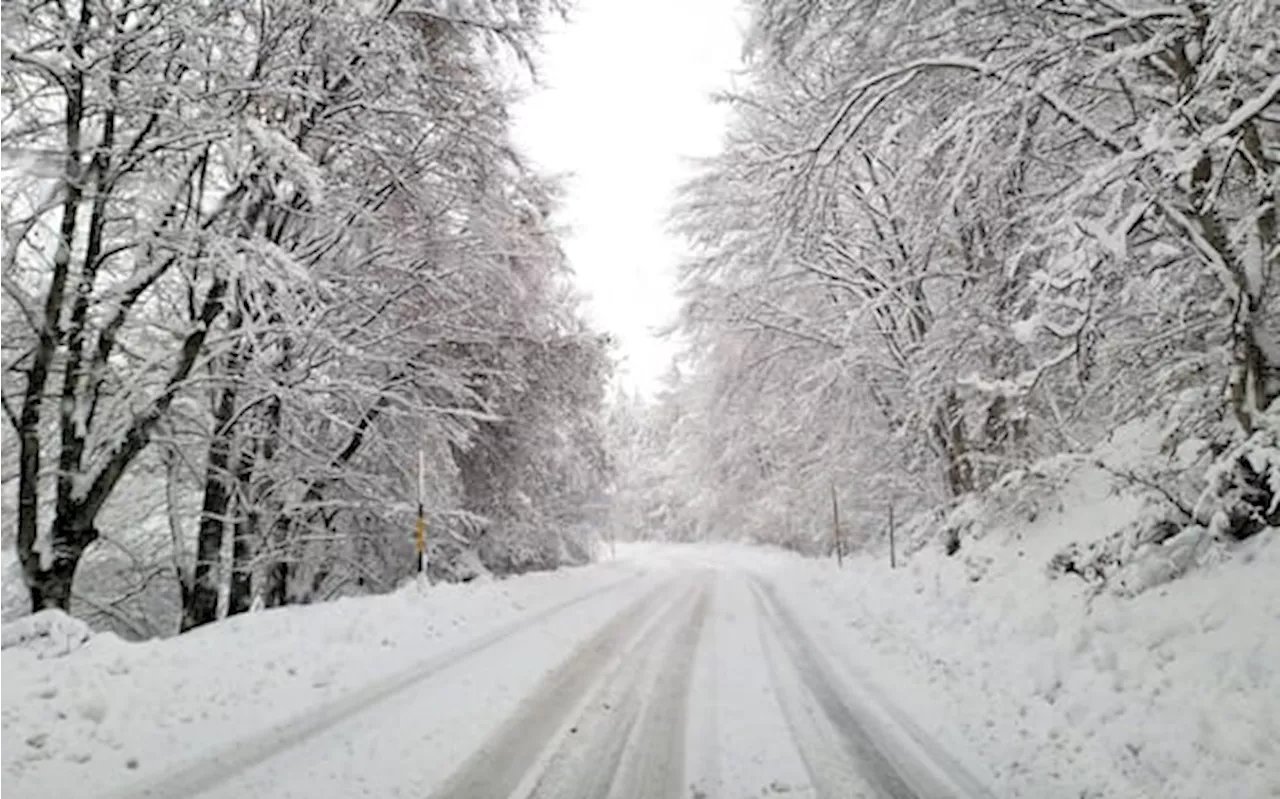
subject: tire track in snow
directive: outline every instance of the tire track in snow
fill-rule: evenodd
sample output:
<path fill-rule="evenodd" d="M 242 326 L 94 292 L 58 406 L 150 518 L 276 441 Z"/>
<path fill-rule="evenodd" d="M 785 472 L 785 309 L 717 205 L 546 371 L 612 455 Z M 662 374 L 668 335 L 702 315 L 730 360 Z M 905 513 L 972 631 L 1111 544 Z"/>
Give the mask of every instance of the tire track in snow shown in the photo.
<path fill-rule="evenodd" d="M 797 736 L 789 725 L 772 671 L 776 659 L 765 648 L 761 629 L 762 619 L 755 606 L 748 577 L 739 571 L 721 570 L 696 660 L 689 697 L 685 785 L 687 799 L 739 799 L 786 794 L 801 799 L 814 799 L 809 774 L 795 744 Z"/>
<path fill-rule="evenodd" d="M 815 795 L 821 799 L 866 799 L 883 796 L 916 798 L 909 793 L 893 793 L 901 787 L 891 783 L 888 791 L 880 790 L 863 775 L 868 770 L 860 751 L 867 745 L 859 738 L 854 740 L 852 748 L 839 728 L 832 723 L 819 698 L 815 697 L 803 675 L 792 647 L 787 646 L 775 620 L 768 612 L 753 580 L 751 589 L 755 606 L 759 637 L 775 693 L 794 746 L 802 761 Z"/>
<path fill-rule="evenodd" d="M 632 688 L 628 695 L 641 697 L 643 706 L 638 723 L 630 730 L 623 759 L 616 773 L 608 795 L 612 799 L 627 799 L 631 797 L 679 797 L 683 793 L 685 764 L 688 699 L 696 653 L 711 603 L 709 586 L 702 585 L 686 616 L 675 626 L 671 641 L 660 649 L 659 663 L 648 671 L 653 679 Z M 537 793 L 537 798 L 558 799 L 558 793 Z"/>
<path fill-rule="evenodd" d="M 432 799 L 456 799 L 464 797 L 519 797 L 523 799 L 599 799 L 616 796 L 681 796 L 684 761 L 685 708 L 694 655 L 709 602 L 705 580 L 693 580 L 650 614 L 617 619 L 547 678 L 537 692 L 525 700 L 516 715 L 432 795 Z"/>
<path fill-rule="evenodd" d="M 893 799 L 989 799 L 991 793 L 884 697 L 855 697 L 771 586 L 753 576 L 752 589 L 760 615 L 762 637 L 773 638 L 771 664 L 788 719 L 819 796 L 830 797 L 866 796 Z M 835 735 L 821 735 L 824 727 Z"/>
<path fill-rule="evenodd" d="M 230 743 L 210 754 L 190 761 L 104 795 L 101 799 L 185 799 L 204 793 L 316 735 L 446 669 L 505 640 L 578 605 L 643 580 L 647 574 L 630 576 L 515 619 L 473 640 L 370 684 L 335 701 L 318 706 L 302 714 Z M 660 591 L 661 587 L 648 593 L 637 605 L 642 605 Z"/>

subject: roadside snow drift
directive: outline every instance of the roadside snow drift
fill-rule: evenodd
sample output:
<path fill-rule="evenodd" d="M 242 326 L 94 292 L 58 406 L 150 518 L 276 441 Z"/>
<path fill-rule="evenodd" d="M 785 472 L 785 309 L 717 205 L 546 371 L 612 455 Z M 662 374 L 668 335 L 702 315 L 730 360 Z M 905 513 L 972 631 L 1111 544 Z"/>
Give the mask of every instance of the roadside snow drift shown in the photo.
<path fill-rule="evenodd" d="M 808 609 L 810 621 L 860 682 L 889 696 L 945 746 L 973 750 L 1000 796 L 1042 799 L 1280 797 L 1280 531 L 1265 532 L 1221 550 L 1179 578 L 1160 582 L 1135 596 L 1099 588 L 1069 574 L 1050 579 L 1046 565 L 1068 542 L 1100 538 L 1143 512 L 1130 497 L 1113 495 L 1096 474 L 1085 473 L 1063 493 L 1064 510 L 1044 514 L 1034 523 L 996 527 L 966 541 L 953 557 L 935 540 L 890 571 L 887 553 L 847 558 L 845 567 L 795 558 L 778 580 L 783 597 Z"/>
<path fill-rule="evenodd" d="M 109 633 L 77 639 L 78 622 L 64 616 L 39 614 L 6 626 L 3 659 L 3 787 L 7 799 L 104 795 L 257 737 L 267 736 L 318 709 L 339 707 L 350 696 L 376 700 L 379 689 L 407 676 L 432 657 L 462 648 L 547 611 L 629 581 L 640 572 L 626 565 L 606 564 L 502 581 L 434 586 L 424 591 L 414 584 L 394 594 L 241 615 L 176 638 L 130 644 Z M 473 692 L 459 701 L 484 703 L 484 686 L 472 686 Z"/>

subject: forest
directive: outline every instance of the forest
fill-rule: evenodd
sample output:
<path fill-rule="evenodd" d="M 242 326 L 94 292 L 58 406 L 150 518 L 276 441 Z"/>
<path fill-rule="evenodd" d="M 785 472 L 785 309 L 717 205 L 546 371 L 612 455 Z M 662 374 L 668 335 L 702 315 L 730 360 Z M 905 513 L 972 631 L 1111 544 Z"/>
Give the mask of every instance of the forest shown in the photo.
<path fill-rule="evenodd" d="M 376 2 L 111 0 L 4 4 L 4 233 L 3 310 L 5 547 L 18 555 L 20 579 L 4 580 L 15 607 L 66 609 L 132 639 L 184 630 L 248 610 L 392 589 L 413 571 L 416 504 L 425 506 L 432 578 L 465 579 L 485 570 L 501 574 L 583 561 L 607 472 L 600 409 L 611 367 L 607 338 L 585 326 L 552 216 L 559 185 L 531 168 L 509 142 L 511 84 L 528 72 L 542 18 L 563 9 L 540 0 L 462 9 L 391 0 Z"/>
<path fill-rule="evenodd" d="M 679 267 L 681 311 L 670 332 L 683 349 L 653 398 L 618 385 L 610 337 L 587 324 L 555 220 L 562 184 L 532 167 L 510 138 L 515 87 L 534 81 L 543 26 L 570 11 L 556 0 L 458 3 L 88 0 L 4 4 L 4 540 L 22 580 L 5 580 L 6 607 L 67 609 L 131 638 L 182 631 L 246 610 L 388 591 L 413 574 L 415 509 L 423 504 L 432 579 L 464 580 L 588 561 L 601 539 L 742 540 L 828 555 L 837 545 L 832 515 L 844 518 L 842 548 L 877 547 L 895 506 L 916 536 L 959 550 L 979 504 L 993 500 L 1028 512 L 1083 464 L 1109 471 L 1119 489 L 1149 496 L 1154 511 L 1125 540 L 1158 546 L 1186 529 L 1228 543 L 1280 524 L 1280 234 L 1280 54 L 1275 1 L 752 0 L 741 68 L 718 101 L 730 110 L 722 148 L 679 191 L 669 219 L 688 251 Z M 1103 463 L 1095 449 L 1135 422 L 1155 429 L 1162 455 L 1136 467 Z M 1065 551 L 1053 568 L 1082 575 L 1103 571 L 1123 540 Z"/>
<path fill-rule="evenodd" d="M 917 533 L 956 549 L 979 504 L 1028 510 L 1082 466 L 1095 466 L 1094 450 L 1127 423 L 1148 425 L 1164 454 L 1135 468 L 1110 468 L 1118 488 L 1150 496 L 1154 508 L 1137 541 L 1158 544 L 1188 527 L 1229 543 L 1280 524 L 1280 259 L 1276 202 L 1280 181 L 1280 8 L 1273 0 L 1155 3 L 1100 0 L 812 2 L 756 1 L 739 88 L 722 96 L 732 118 L 724 146 L 683 189 L 671 218 L 692 248 L 681 270 L 682 314 L 675 328 L 688 344 L 656 403 L 634 397 L 611 410 L 613 445 L 624 471 L 615 512 L 629 531 L 666 530 L 681 541 L 728 536 L 828 554 L 833 546 L 833 500 L 850 531 L 847 546 L 882 545 L 891 507 L 917 518 Z"/>
<path fill-rule="evenodd" d="M 0 454 L 4 794 L 8 796 L 291 797 L 892 797 L 896 799 L 1280 796 L 1280 0 L 0 0 L 3 391 Z"/>

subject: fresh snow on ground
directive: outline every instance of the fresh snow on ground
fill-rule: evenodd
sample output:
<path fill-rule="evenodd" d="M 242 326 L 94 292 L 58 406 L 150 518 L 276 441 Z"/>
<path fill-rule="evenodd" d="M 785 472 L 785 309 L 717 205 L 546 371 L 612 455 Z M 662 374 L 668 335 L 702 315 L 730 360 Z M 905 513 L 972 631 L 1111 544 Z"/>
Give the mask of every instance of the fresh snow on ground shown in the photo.
<path fill-rule="evenodd" d="M 842 568 L 776 550 L 732 545 L 618 544 L 616 559 L 581 569 L 419 591 L 241 616 L 174 639 L 132 645 L 107 634 L 84 639 L 80 627 L 37 617 L 6 628 L 3 658 L 3 776 L 9 798 L 126 794 L 131 785 L 168 784 L 157 796 L 188 796 L 181 786 L 212 788 L 207 796 L 426 796 L 534 700 L 546 703 L 548 677 L 566 661 L 591 657 L 592 641 L 676 574 L 686 574 L 709 595 L 685 708 L 686 781 L 693 796 L 817 796 L 819 777 L 845 784 L 850 774 L 821 775 L 825 722 L 807 706 L 777 618 L 766 623 L 760 591 L 768 586 L 832 667 L 869 729 L 891 748 L 916 747 L 966 773 L 996 796 L 1042 799 L 1280 797 L 1280 640 L 1271 633 L 1280 621 L 1280 547 L 1274 534 L 1262 534 L 1185 576 L 1132 597 L 1096 591 L 1071 575 L 1050 580 L 1044 565 L 1066 542 L 1100 537 L 1142 510 L 1087 470 L 1063 492 L 1064 509 L 966 539 L 953 557 L 932 541 L 890 571 L 884 552 L 849 557 Z M 632 647 L 671 610 L 646 612 L 644 625 L 618 628 Z M 589 678 L 604 681 L 631 657 L 620 647 Z M 425 665 L 451 659 L 432 679 L 417 680 Z"/>
<path fill-rule="evenodd" d="M 412 584 L 394 594 L 242 615 L 173 639 L 128 643 L 109 633 L 96 635 L 73 653 L 57 658 L 48 645 L 6 647 L 0 660 L 3 679 L 3 789 L 7 798 L 84 796 L 89 785 L 96 796 L 147 779 L 250 738 L 269 742 L 273 728 L 360 691 L 388 682 L 443 653 L 453 651 L 560 604 L 628 581 L 639 572 L 629 564 L 605 564 L 508 580 L 434 586 L 424 592 Z M 550 639 L 557 651 L 528 651 L 527 667 L 535 673 L 568 649 L 580 630 L 568 629 Z M 500 691 L 502 686 L 471 684 L 455 699 L 464 707 L 483 708 L 487 692 Z M 595 615 L 608 617 L 633 591 L 602 593 Z M 578 619 L 579 626 L 589 630 L 593 618 Z M 6 641 L 15 635 L 6 624 Z"/>
<path fill-rule="evenodd" d="M 1100 537 L 1141 511 L 1129 497 L 1113 496 L 1094 472 L 1068 486 L 1065 511 L 1045 514 L 1034 523 L 991 530 L 950 557 L 932 543 L 891 572 L 885 553 L 847 558 L 844 567 L 794 557 L 774 575 L 785 597 L 800 606 L 860 684 L 878 686 L 946 747 L 975 755 L 970 768 L 984 770 L 998 795 L 1034 798 L 1157 797 L 1164 799 L 1280 797 L 1280 635 L 1280 542 L 1273 531 L 1236 545 L 1221 559 L 1131 598 L 1092 589 L 1071 575 L 1049 580 L 1045 567 L 1053 551 L 1069 542 Z"/>
<path fill-rule="evenodd" d="M 966 542 L 954 557 L 932 542 L 890 570 L 886 551 L 846 558 L 844 567 L 776 551 L 704 545 L 689 550 L 641 543 L 621 549 L 622 556 L 653 566 L 672 559 L 737 567 L 766 575 L 845 669 L 850 683 L 885 697 L 1004 797 L 1087 799 L 1116 796 L 1173 799 L 1280 797 L 1280 635 L 1280 543 L 1274 533 L 1263 533 L 1182 577 L 1131 597 L 1094 590 L 1072 575 L 1050 580 L 1045 565 L 1068 542 L 1098 539 L 1142 514 L 1143 504 L 1130 495 L 1114 493 L 1104 475 L 1086 468 L 1060 493 L 1063 510 L 1044 513 L 1034 522 L 996 527 Z"/>

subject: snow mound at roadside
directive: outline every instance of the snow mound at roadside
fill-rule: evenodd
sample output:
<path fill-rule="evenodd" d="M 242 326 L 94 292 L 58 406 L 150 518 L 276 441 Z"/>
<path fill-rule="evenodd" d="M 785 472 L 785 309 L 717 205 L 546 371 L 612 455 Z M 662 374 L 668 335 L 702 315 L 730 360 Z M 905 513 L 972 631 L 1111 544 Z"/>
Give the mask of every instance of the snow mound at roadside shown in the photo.
<path fill-rule="evenodd" d="M 5 646 L 0 664 L 4 687 L 2 764 L 6 797 L 76 797 L 90 784 L 99 795 L 286 722 L 319 705 L 334 702 L 518 618 L 637 574 L 631 567 L 600 565 L 495 582 L 484 581 L 423 587 L 415 582 L 391 594 L 242 614 L 174 638 L 129 643 L 108 632 L 87 637 L 88 628 L 65 614 L 40 613 L 4 626 Z"/>
<path fill-rule="evenodd" d="M 1117 490 L 1116 474 L 1147 467 L 1161 457 L 1149 431 L 1135 427 L 1117 435 L 1108 449 L 1051 475 L 1051 491 L 1011 490 L 1008 502 L 977 499 L 943 517 L 913 519 L 915 538 L 898 570 L 889 570 L 885 551 L 855 557 L 839 572 L 831 562 L 797 563 L 787 588 L 850 662 L 860 664 L 918 719 L 932 719 L 938 740 L 972 748 L 988 768 L 996 795 L 1040 799 L 1121 796 L 1179 798 L 1280 796 L 1280 635 L 1280 530 L 1262 525 L 1242 540 L 1231 533 L 1217 512 L 1242 495 L 1229 490 L 1200 524 L 1184 519 L 1152 540 L 1147 538 L 1172 504 L 1139 490 Z M 1246 456 L 1253 475 L 1245 487 L 1272 479 L 1267 432 L 1241 448 L 1221 451 L 1215 462 Z M 1045 565 L 1072 546 L 1091 552 L 1106 575 L 1099 580 L 1060 572 L 1055 580 Z M 948 524 L 960 530 L 958 548 L 949 547 Z M 1247 495 L 1249 508 L 1275 511 Z"/>
<path fill-rule="evenodd" d="M 31 651 L 39 659 L 65 656 L 78 649 L 88 642 L 93 634 L 87 624 L 61 611 L 49 609 L 3 624 L 0 628 L 0 649 L 22 648 Z"/>

